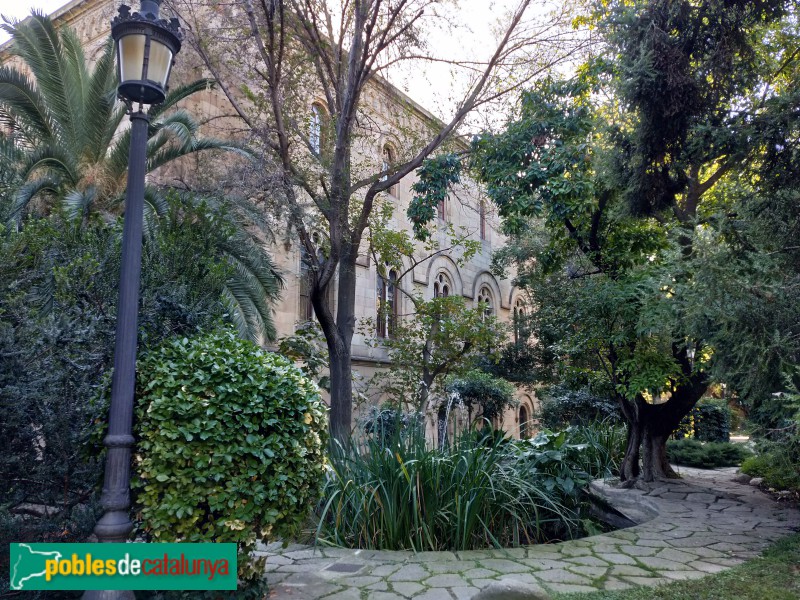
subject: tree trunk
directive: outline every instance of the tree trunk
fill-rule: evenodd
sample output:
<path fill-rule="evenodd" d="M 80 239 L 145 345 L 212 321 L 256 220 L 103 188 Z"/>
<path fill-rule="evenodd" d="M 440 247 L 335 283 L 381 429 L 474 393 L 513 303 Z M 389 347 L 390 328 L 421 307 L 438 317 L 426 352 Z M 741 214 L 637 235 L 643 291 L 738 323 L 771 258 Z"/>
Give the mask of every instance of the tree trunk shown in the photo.
<path fill-rule="evenodd" d="M 642 450 L 643 464 L 641 476 L 642 481 L 650 482 L 665 479 L 678 478 L 677 474 L 672 469 L 668 461 L 666 451 L 666 443 L 668 438 L 671 433 L 677 426 L 680 421 L 678 418 L 678 423 L 666 435 L 660 427 L 645 427 L 644 437 L 642 445 Z"/>
<path fill-rule="evenodd" d="M 639 477 L 640 469 L 640 448 L 642 440 L 642 430 L 640 422 L 635 417 L 632 421 L 628 423 L 627 436 L 627 443 L 624 458 L 620 467 L 620 479 L 623 481 L 632 481 Z"/>
<path fill-rule="evenodd" d="M 346 245 L 343 249 L 339 264 L 336 315 L 336 321 L 333 335 L 325 335 L 330 355 L 330 374 L 331 380 L 330 403 L 330 430 L 332 438 L 344 445 L 348 443 L 352 427 L 352 410 L 353 400 L 352 377 L 352 342 L 355 326 L 356 252 L 350 245 Z"/>
<path fill-rule="evenodd" d="M 620 480 L 630 482 L 639 479 L 647 482 L 678 477 L 667 462 L 666 443 L 669 437 L 678 427 L 681 421 L 693 408 L 705 392 L 708 384 L 706 374 L 701 371 L 693 372 L 693 366 L 686 356 L 686 348 L 675 345 L 672 353 L 682 367 L 685 376 L 681 383 L 676 387 L 668 401 L 660 404 L 649 404 L 639 395 L 633 405 L 623 403 L 623 412 L 628 425 L 628 441 L 625 455 L 620 468 Z"/>

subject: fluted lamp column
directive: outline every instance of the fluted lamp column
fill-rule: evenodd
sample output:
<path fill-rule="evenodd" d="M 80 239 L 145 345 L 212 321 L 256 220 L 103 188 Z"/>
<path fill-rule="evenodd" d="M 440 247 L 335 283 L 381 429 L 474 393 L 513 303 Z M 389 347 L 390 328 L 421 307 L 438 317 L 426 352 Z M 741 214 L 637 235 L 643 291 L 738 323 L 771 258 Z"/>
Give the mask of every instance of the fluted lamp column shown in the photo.
<path fill-rule="evenodd" d="M 131 12 L 130 6 L 122 5 L 112 23 L 112 35 L 116 47 L 119 80 L 118 93 L 120 99 L 126 104 L 131 121 L 131 133 L 122 245 L 121 265 L 111 402 L 109 413 L 108 433 L 104 440 L 107 450 L 101 503 L 104 513 L 95 526 L 94 532 L 100 542 L 126 542 L 133 527 L 130 517 L 130 471 L 131 453 L 134 440 L 132 434 L 138 325 L 138 310 L 142 249 L 142 232 L 146 155 L 150 106 L 164 102 L 172 66 L 181 46 L 181 37 L 177 19 L 165 20 L 159 18 L 161 0 L 142 0 L 139 12 Z M 134 599 L 132 591 L 86 591 L 83 599 Z"/>

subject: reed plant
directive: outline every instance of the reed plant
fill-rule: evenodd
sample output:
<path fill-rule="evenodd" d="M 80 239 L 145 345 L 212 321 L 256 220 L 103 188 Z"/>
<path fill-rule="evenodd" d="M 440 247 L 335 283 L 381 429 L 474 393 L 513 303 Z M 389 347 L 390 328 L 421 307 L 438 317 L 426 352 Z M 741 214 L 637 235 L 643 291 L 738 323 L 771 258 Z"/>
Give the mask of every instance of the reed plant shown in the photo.
<path fill-rule="evenodd" d="M 318 543 L 340 546 L 389 550 L 456 550 L 516 546 L 567 538 L 577 535 L 581 526 L 581 488 L 600 472 L 608 472 L 608 465 L 600 465 L 599 455 L 608 456 L 593 447 L 586 432 L 576 443 L 577 428 L 558 433 L 546 432 L 531 440 L 513 441 L 489 429 L 464 432 L 442 450 L 428 445 L 421 428 L 389 439 L 374 436 L 352 441 L 348 447 L 337 446 L 331 453 L 323 498 L 318 510 Z"/>

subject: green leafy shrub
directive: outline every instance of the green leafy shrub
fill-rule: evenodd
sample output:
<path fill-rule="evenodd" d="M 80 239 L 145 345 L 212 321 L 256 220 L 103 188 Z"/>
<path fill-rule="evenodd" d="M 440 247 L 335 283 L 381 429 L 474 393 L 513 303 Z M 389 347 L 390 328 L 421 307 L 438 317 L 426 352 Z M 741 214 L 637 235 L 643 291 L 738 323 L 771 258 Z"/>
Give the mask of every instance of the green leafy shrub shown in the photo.
<path fill-rule="evenodd" d="M 424 428 L 424 415 L 420 413 L 407 412 L 388 406 L 372 406 L 366 411 L 366 415 L 362 420 L 364 433 L 382 445 L 389 445 L 396 436 L 407 437 Z"/>
<path fill-rule="evenodd" d="M 592 446 L 605 438 L 572 428 L 561 432 L 543 432 L 529 440 L 511 440 L 491 429 L 465 431 L 443 448 L 429 448 L 421 430 L 412 435 L 394 437 L 389 444 L 373 437 L 352 444 L 332 456 L 319 513 L 318 542 L 343 546 L 375 549 L 460 550 L 490 547 L 514 546 L 577 536 L 581 529 L 582 488 L 593 478 L 609 473 L 614 466 L 601 458 L 617 454 Z"/>
<path fill-rule="evenodd" d="M 613 400 L 593 394 L 588 388 L 571 389 L 563 385 L 554 385 L 547 389 L 542 396 L 539 418 L 543 427 L 556 430 L 570 425 L 587 424 L 599 421 L 622 422 L 622 417 L 618 404 Z"/>
<path fill-rule="evenodd" d="M 705 442 L 728 442 L 730 438 L 731 412 L 729 408 L 723 404 L 708 402 L 703 402 L 694 407 L 690 413 L 681 421 L 679 428 L 674 435 L 678 439 L 689 437 Z"/>
<path fill-rule="evenodd" d="M 755 477 L 763 477 L 766 485 L 771 488 L 779 490 L 788 490 L 800 494 L 800 470 L 796 461 L 779 444 L 772 449 L 748 458 L 741 465 L 742 472 Z"/>
<path fill-rule="evenodd" d="M 189 338 L 174 338 L 140 359 L 137 414 L 139 439 L 136 449 L 136 504 L 144 535 L 153 541 L 238 542 L 243 553 L 252 548 L 256 541 L 291 536 L 304 521 L 311 506 L 317 501 L 324 470 L 324 450 L 327 427 L 326 410 L 316 385 L 302 374 L 287 358 L 264 351 L 228 330 Z"/>
<path fill-rule="evenodd" d="M 515 390 L 513 385 L 507 381 L 478 370 L 470 370 L 462 375 L 450 377 L 447 382 L 445 388 L 448 393 L 457 397 L 459 402 L 466 408 L 470 417 L 474 414 L 478 418 L 485 419 L 491 421 L 499 417 L 509 407 L 514 406 L 517 402 L 514 397 Z"/>
<path fill-rule="evenodd" d="M 698 468 L 709 469 L 721 467 L 736 466 L 752 454 L 747 448 L 741 445 L 724 442 L 708 442 L 704 443 L 698 440 L 697 439 L 670 440 L 667 444 L 667 450 L 669 461 L 675 464 Z"/>
<path fill-rule="evenodd" d="M 82 541 L 92 531 L 92 518 L 75 518 L 76 514 L 85 515 L 101 482 L 100 452 L 90 442 L 95 422 L 107 420 L 105 407 L 94 401 L 112 365 L 119 279 L 121 222 L 108 223 L 92 218 L 80 226 L 56 213 L 47 219 L 27 219 L 19 230 L 0 230 L 0 438 L 4 442 L 0 462 L 0 508 L 8 509 L 8 526 L 0 535 L 0 541 L 49 541 L 62 532 L 70 532 L 64 541 Z M 189 334 L 223 319 L 226 309 L 220 299 L 228 271 L 227 266 L 204 253 L 210 235 L 218 228 L 216 220 L 195 218 L 191 227 L 184 227 L 175 215 L 167 215 L 145 240 L 143 251 L 140 332 L 141 348 L 160 343 L 166 336 Z M 40 517 L 16 512 L 24 502 L 48 506 L 48 516 Z"/>

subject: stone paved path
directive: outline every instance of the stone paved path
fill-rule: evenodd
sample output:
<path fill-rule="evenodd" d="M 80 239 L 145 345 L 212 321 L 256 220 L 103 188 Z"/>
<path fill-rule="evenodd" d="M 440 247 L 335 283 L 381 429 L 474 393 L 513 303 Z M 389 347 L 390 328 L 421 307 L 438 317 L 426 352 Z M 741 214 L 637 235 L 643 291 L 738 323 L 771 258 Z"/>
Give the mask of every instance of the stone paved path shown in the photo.
<path fill-rule="evenodd" d="M 282 550 L 277 543 L 263 548 L 261 554 L 267 556 L 267 577 L 272 590 L 270 598 L 302 600 L 467 600 L 495 581 L 520 583 L 532 591 L 569 592 L 622 589 L 637 585 L 655 585 L 674 580 L 699 578 L 734 566 L 758 555 L 769 543 L 800 528 L 800 512 L 777 502 L 753 487 L 732 482 L 734 469 L 708 471 L 680 468 L 683 479 L 657 484 L 650 491 L 616 490 L 599 482 L 594 484 L 595 491 L 604 495 L 616 508 L 640 524 L 624 530 L 568 542 L 511 549 L 458 552 L 396 552 L 316 548 L 294 545 Z"/>

